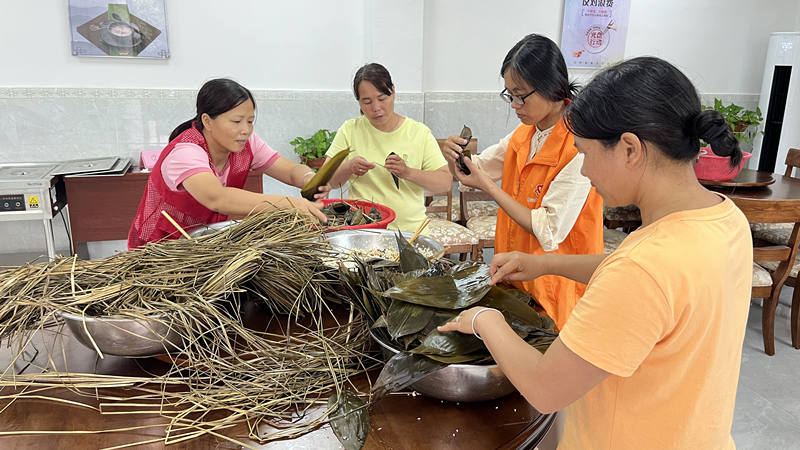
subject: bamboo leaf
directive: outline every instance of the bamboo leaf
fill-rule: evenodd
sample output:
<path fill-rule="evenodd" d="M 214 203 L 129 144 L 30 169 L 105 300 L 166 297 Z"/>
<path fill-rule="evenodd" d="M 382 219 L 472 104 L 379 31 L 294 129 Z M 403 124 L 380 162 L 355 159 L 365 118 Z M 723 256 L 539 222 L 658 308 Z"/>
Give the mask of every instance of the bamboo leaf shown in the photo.
<path fill-rule="evenodd" d="M 405 273 L 417 270 L 424 270 L 428 268 L 429 264 L 428 260 L 414 249 L 400 232 L 395 234 L 398 246 L 400 266 L 402 272 Z"/>
<path fill-rule="evenodd" d="M 398 300 L 393 300 L 385 316 L 388 326 L 388 330 L 391 336 L 396 339 L 401 336 L 417 333 L 425 327 L 436 311 L 435 308 L 428 307 L 405 302 Z"/>
<path fill-rule="evenodd" d="M 399 352 L 386 363 L 374 385 L 371 391 L 373 396 L 371 402 L 374 403 L 380 400 L 390 393 L 395 392 L 404 388 L 447 365 L 436 361 L 422 355 L 418 355 L 409 353 Z"/>
<path fill-rule="evenodd" d="M 338 395 L 332 395 L 328 400 L 328 409 L 332 410 L 330 423 L 333 430 L 340 442 L 346 450 L 359 450 L 364 446 L 369 430 L 369 414 L 364 401 L 354 393 L 349 391 L 345 391 Z"/>
<path fill-rule="evenodd" d="M 384 296 L 415 304 L 445 309 L 464 309 L 478 302 L 491 288 L 488 284 L 490 280 L 489 271 L 489 266 L 480 264 L 466 266 L 462 265 L 461 269 L 444 276 L 420 278 L 409 280 L 396 285 L 383 293 Z"/>
<path fill-rule="evenodd" d="M 485 346 L 482 341 L 472 334 L 465 334 L 457 332 L 441 332 L 434 328 L 425 338 L 419 346 L 411 350 L 410 353 L 419 354 L 449 356 L 466 355 L 485 348 Z"/>

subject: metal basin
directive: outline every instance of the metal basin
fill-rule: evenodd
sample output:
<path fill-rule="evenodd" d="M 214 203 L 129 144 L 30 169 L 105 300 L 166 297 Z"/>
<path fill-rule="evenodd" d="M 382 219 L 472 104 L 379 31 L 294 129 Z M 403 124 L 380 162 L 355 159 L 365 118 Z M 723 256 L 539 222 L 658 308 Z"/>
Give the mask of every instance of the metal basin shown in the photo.
<path fill-rule="evenodd" d="M 455 402 L 476 402 L 492 400 L 508 395 L 517 390 L 498 365 L 451 364 L 431 374 L 412 384 L 410 388 L 428 397 Z M 399 351 L 385 344 L 371 332 L 373 339 L 382 347 L 385 358 L 389 358 Z"/>
<path fill-rule="evenodd" d="M 144 357 L 162 354 L 182 348 L 182 337 L 172 329 L 172 319 L 165 316 L 155 317 L 149 319 L 84 317 L 67 313 L 61 312 L 60 315 L 76 339 L 88 348 L 95 350 L 95 344 L 102 353 L 110 355 Z"/>
<path fill-rule="evenodd" d="M 331 243 L 334 249 L 342 253 L 346 253 L 351 250 L 391 249 L 397 251 L 398 248 L 395 236 L 398 230 L 376 229 L 364 229 L 362 230 L 344 230 L 325 234 L 324 239 Z M 444 248 L 439 242 L 427 236 L 420 235 L 412 244 L 415 248 L 431 255 L 441 252 Z M 402 232 L 402 234 L 408 241 L 413 235 L 413 233 L 407 232 Z"/>
<path fill-rule="evenodd" d="M 187 233 L 193 238 L 195 238 L 211 234 L 220 231 L 227 229 L 240 222 L 239 220 L 233 220 L 229 221 L 220 222 L 206 225 L 200 225 L 194 228 Z"/>

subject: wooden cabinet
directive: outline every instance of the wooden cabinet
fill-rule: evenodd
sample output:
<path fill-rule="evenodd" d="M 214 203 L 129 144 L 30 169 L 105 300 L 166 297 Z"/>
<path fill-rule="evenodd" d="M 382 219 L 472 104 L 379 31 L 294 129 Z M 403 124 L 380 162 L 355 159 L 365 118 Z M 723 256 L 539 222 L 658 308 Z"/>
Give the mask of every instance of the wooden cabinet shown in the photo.
<path fill-rule="evenodd" d="M 73 246 L 73 251 L 77 253 L 79 243 L 113 240 L 125 240 L 137 212 L 150 172 L 140 172 L 137 168 L 122 176 L 72 177 L 64 177 Z M 263 193 L 262 176 L 261 172 L 250 172 L 245 186 L 246 190 Z"/>

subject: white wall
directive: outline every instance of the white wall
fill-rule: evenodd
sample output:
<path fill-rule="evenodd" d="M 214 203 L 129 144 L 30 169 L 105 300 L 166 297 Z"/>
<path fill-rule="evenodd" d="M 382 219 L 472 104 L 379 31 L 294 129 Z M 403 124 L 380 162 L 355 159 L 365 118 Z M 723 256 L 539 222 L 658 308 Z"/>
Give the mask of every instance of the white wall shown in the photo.
<path fill-rule="evenodd" d="M 632 2 L 625 56 L 655 55 L 667 59 L 682 68 L 702 92 L 759 94 L 768 37 L 771 32 L 798 29 L 800 6 L 797 0 L 752 1 L 748 0 L 637 0 Z M 498 74 L 504 55 L 520 38 L 529 33 L 540 33 L 560 43 L 563 17 L 563 0 L 509 0 L 488 2 L 484 0 L 437 0 L 425 2 L 424 91 L 494 91 L 501 87 Z M 588 70 L 571 70 L 573 77 L 583 77 Z"/>
<path fill-rule="evenodd" d="M 233 0 L 222 2 L 211 0 L 192 0 L 166 1 L 168 30 L 172 58 L 168 60 L 76 57 L 70 54 L 67 2 L 63 0 L 5 1 L 0 2 L 0 28 L 4 36 L 16 36 L 20 45 L 0 45 L 0 85 L 7 87 L 37 86 L 42 87 L 198 88 L 205 80 L 222 76 L 232 76 L 249 88 L 346 90 L 348 78 L 364 59 L 365 0 L 338 0 L 334 2 L 318 0 Z"/>
<path fill-rule="evenodd" d="M 371 59 L 386 64 L 392 73 L 400 91 L 462 92 L 496 91 L 499 85 L 498 69 L 505 53 L 521 37 L 535 31 L 560 42 L 563 0 L 396 0 L 234 0 L 222 3 L 213 0 L 167 1 L 170 46 L 173 57 L 165 62 L 158 60 L 74 57 L 69 52 L 67 2 L 63 0 L 0 1 L 0 28 L 5 36 L 14 36 L 17 43 L 0 46 L 0 84 L 4 87 L 71 87 L 198 88 L 205 79 L 230 75 L 252 89 L 347 90 L 355 69 Z M 800 29 L 799 0 L 754 1 L 750 0 L 639 0 L 632 2 L 626 56 L 657 55 L 676 63 L 695 79 L 701 91 L 719 93 L 759 93 L 767 37 L 770 32 Z"/>

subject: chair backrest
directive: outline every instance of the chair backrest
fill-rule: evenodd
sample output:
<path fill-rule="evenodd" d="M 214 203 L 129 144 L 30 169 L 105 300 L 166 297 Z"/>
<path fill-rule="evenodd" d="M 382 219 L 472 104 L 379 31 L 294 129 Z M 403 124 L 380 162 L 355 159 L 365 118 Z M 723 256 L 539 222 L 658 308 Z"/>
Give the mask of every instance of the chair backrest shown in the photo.
<path fill-rule="evenodd" d="M 794 168 L 800 167 L 800 149 L 794 148 L 789 148 L 785 162 L 786 166 L 785 176 L 792 176 L 792 172 Z"/>
<path fill-rule="evenodd" d="M 800 243 L 800 199 L 784 200 L 766 200 L 739 198 L 730 198 L 745 215 L 750 223 L 793 223 L 794 226 L 787 245 L 754 242 L 754 253 L 753 260 L 757 262 L 776 261 L 780 264 L 772 275 L 773 281 L 773 286 L 781 286 L 786 280 L 790 273 L 797 254 Z"/>

